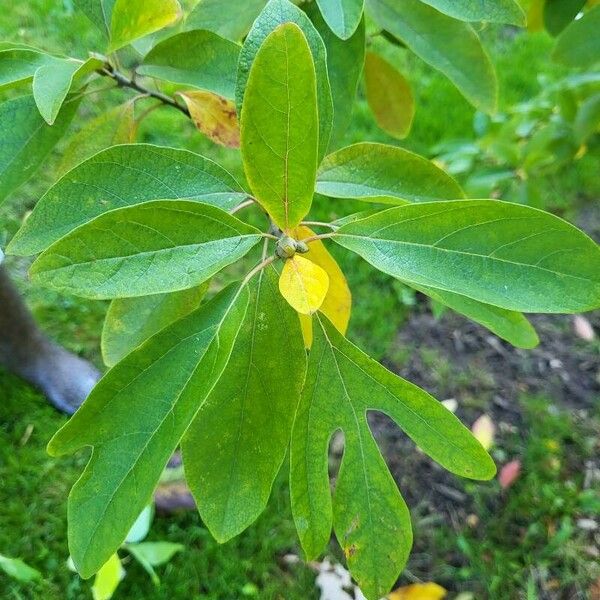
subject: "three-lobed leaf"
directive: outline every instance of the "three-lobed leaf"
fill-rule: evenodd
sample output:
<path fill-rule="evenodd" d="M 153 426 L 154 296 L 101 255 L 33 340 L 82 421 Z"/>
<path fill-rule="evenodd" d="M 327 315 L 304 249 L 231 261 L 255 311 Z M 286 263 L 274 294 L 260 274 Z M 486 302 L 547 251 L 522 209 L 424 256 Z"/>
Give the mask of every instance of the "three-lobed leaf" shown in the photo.
<path fill-rule="evenodd" d="M 236 75 L 240 46 L 232 41 L 223 38 L 211 31 L 192 30 L 176 34 L 158 43 L 144 58 L 143 62 L 137 70 L 140 74 L 216 93 L 229 99 L 233 99 L 235 94 Z"/>
<path fill-rule="evenodd" d="M 249 300 L 248 290 L 233 285 L 224 290 L 210 302 L 151 338 L 106 374 L 77 413 L 50 441 L 48 451 L 55 456 L 71 453 L 85 446 L 94 446 L 91 458 L 82 476 L 73 487 L 69 497 L 69 548 L 76 567 L 83 577 L 89 577 L 101 567 L 124 541 L 131 527 L 148 502 L 171 455 L 202 404 L 211 393 L 230 358 L 232 349 L 245 316 Z"/>
<path fill-rule="evenodd" d="M 302 545 L 308 558 L 315 558 L 329 541 L 332 525 L 354 576 L 367 597 L 378 598 L 386 594 L 406 562 L 412 541 L 409 513 L 371 434 L 367 421 L 367 411 L 380 411 L 391 417 L 423 451 L 453 473 L 476 479 L 490 479 L 495 473 L 494 463 L 481 446 L 457 418 L 423 390 L 398 377 L 367 356 L 347 340 L 323 317 L 315 318 L 314 342 L 310 354 L 307 377 L 293 431 L 290 455 L 291 467 L 290 482 L 292 510 Z M 329 483 L 327 449 L 331 438 L 336 430 L 343 430 L 345 447 L 332 502 Z"/>
<path fill-rule="evenodd" d="M 182 440 L 182 450 L 186 477 L 203 521 L 217 540 L 223 542 L 240 533 L 260 515 L 266 506 L 274 480 L 286 455 L 294 419 L 306 371 L 306 356 L 296 315 L 281 296 L 277 288 L 277 272 L 271 267 L 260 272 L 248 285 L 250 300 L 247 312 L 236 339 L 230 360 L 217 385 L 204 403 Z"/>
<path fill-rule="evenodd" d="M 414 100 L 409 82 L 405 78 L 399 71 L 383 58 L 374 52 L 367 52 L 365 64 L 365 76 L 367 100 L 378 124 L 385 132 L 398 139 L 404 139 L 410 131 L 415 111 Z"/>
<path fill-rule="evenodd" d="M 485 112 L 494 112 L 497 102 L 497 81 L 493 65 L 477 34 L 469 24 L 456 20 L 417 0 L 367 0 L 367 5 L 379 26 L 389 31 L 403 42 L 418 56 L 427 63 L 447 76 L 473 105 Z"/>
<path fill-rule="evenodd" d="M 246 176 L 254 195 L 276 224 L 284 231 L 297 226 L 309 210 L 312 202 L 316 173 L 319 134 L 315 69 L 310 49 L 302 30 L 292 22 L 278 26 L 266 39 L 255 57 L 246 89 L 241 114 L 241 148 Z"/>
<path fill-rule="evenodd" d="M 333 122 L 333 105 L 327 65 L 327 51 L 321 37 L 305 13 L 288 0 L 269 0 L 266 6 L 254 23 L 244 42 L 239 59 L 236 89 L 236 101 L 239 112 L 241 110 L 250 72 L 256 56 L 266 39 L 274 29 L 283 24 L 294 23 L 301 29 L 309 45 L 314 63 L 316 78 L 319 126 L 319 161 L 325 154 L 329 144 Z"/>
<path fill-rule="evenodd" d="M 52 245 L 37 258 L 29 271 L 32 279 L 61 290 L 94 299 L 128 298 L 184 290 L 201 284 L 223 268 L 244 256 L 263 237 L 259 231 L 216 207 L 187 200 L 166 200 L 149 202 L 108 212 L 81 226 Z"/>
<path fill-rule="evenodd" d="M 519 312 L 580 312 L 600 307 L 600 248 L 581 231 L 558 217 L 530 207 L 492 200 L 465 200 L 460 202 L 435 202 L 397 207 L 342 226 L 333 238 L 336 242 L 360 255 L 377 268 L 410 284 L 421 285 L 459 294 L 484 303 Z"/>
<path fill-rule="evenodd" d="M 346 147 L 326 157 L 318 170 L 316 189 L 317 193 L 336 198 L 351 198 L 389 204 L 403 204 L 407 202 L 426 202 L 438 200 L 464 199 L 464 193 L 455 180 L 434 164 L 418 155 L 403 149 L 387 145 L 365 142 Z"/>
<path fill-rule="evenodd" d="M 202 299 L 208 289 L 208 281 L 200 286 L 177 292 L 132 298 L 125 298 L 113 300 L 107 312 L 102 332 L 101 345 L 103 360 L 108 367 L 112 367 L 119 362 L 132 351 L 159 331 L 198 308 Z"/>
<path fill-rule="evenodd" d="M 28 255 L 40 252 L 79 226 L 108 211 L 149 201 L 168 198 L 196 200 L 228 210 L 248 197 L 232 176 L 224 169 L 212 161 L 189 151 L 143 144 L 130 144 L 113 147 L 100 152 L 79 165 L 60 179 L 37 203 L 31 215 L 10 243 L 8 251 L 13 254 Z"/>

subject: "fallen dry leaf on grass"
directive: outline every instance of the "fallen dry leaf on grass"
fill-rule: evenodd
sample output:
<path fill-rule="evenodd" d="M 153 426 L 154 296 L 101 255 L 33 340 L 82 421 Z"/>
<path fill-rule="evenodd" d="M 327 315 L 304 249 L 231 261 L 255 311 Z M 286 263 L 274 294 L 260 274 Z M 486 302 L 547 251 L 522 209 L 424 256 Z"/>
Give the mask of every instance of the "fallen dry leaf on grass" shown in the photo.
<path fill-rule="evenodd" d="M 595 338 L 595 332 L 589 320 L 585 317 L 581 315 L 573 315 L 573 327 L 576 335 L 580 338 L 587 341 L 593 341 Z"/>
<path fill-rule="evenodd" d="M 492 446 L 494 442 L 495 432 L 495 426 L 490 417 L 484 414 L 476 420 L 472 427 L 472 432 L 474 436 L 486 450 L 489 450 Z"/>

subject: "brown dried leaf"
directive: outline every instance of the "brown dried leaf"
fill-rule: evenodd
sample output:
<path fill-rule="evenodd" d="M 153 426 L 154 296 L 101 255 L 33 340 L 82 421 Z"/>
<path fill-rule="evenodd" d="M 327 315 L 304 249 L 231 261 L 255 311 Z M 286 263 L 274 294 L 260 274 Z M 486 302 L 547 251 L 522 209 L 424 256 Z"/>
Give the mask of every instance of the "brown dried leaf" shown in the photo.
<path fill-rule="evenodd" d="M 240 148 L 240 132 L 238 119 L 234 102 L 214 93 L 200 90 L 191 90 L 178 93 L 186 104 L 196 127 L 214 142 L 230 148 Z"/>

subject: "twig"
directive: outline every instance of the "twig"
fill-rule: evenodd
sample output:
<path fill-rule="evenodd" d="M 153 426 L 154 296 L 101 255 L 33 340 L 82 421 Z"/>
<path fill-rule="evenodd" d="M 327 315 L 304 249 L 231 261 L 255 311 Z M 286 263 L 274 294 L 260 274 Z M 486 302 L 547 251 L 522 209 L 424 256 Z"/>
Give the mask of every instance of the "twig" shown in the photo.
<path fill-rule="evenodd" d="M 184 106 L 180 104 L 173 98 L 161 92 L 152 90 L 145 87 L 139 83 L 133 78 L 128 77 L 124 74 L 114 69 L 113 66 L 107 63 L 104 68 L 98 71 L 99 74 L 112 78 L 116 82 L 119 87 L 126 87 L 137 91 L 149 97 L 155 98 L 164 104 L 172 107 L 178 110 L 191 119 L 190 111 Z"/>

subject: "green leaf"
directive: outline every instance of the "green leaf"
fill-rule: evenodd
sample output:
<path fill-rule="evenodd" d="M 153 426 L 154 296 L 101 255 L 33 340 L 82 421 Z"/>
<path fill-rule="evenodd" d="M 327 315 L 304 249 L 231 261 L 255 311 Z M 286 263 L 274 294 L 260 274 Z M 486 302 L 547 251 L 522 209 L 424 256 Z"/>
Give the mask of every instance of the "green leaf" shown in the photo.
<path fill-rule="evenodd" d="M 97 117 L 89 121 L 74 135 L 68 141 L 67 145 L 62 154 L 59 166 L 57 170 L 61 176 L 98 152 L 112 146 L 119 144 L 128 144 L 134 142 L 137 128 L 135 117 L 135 98 L 102 113 Z"/>
<path fill-rule="evenodd" d="M 69 547 L 75 564 L 82 577 L 88 577 L 98 570 L 122 543 L 135 520 L 148 502 L 170 457 L 193 418 L 213 389 L 230 358 L 232 349 L 247 309 L 249 297 L 247 289 L 230 286 L 208 303 L 153 337 L 132 353 L 105 375 L 79 410 L 51 440 L 47 450 L 54 456 L 71 453 L 85 446 L 93 446 L 94 450 L 83 474 L 72 489 L 69 498 Z"/>
<path fill-rule="evenodd" d="M 368 102 L 378 124 L 386 133 L 398 139 L 404 139 L 410 131 L 415 111 L 414 100 L 409 82 L 393 66 L 380 56 L 372 52 L 368 52 L 366 56 L 365 69 L 365 74 L 367 97 Z"/>
<path fill-rule="evenodd" d="M 42 118 L 32 96 L 24 96 L 7 101 L 0 105 L 0 125 L 2 132 L 0 139 L 0 203 L 11 193 L 27 181 L 34 174 L 44 161 L 52 149 L 65 133 L 73 118 L 79 104 L 79 99 L 72 99 L 66 103 L 53 126 L 49 126 Z"/>
<path fill-rule="evenodd" d="M 233 10 L 229 4 L 223 0 L 201 0 L 191 12 L 186 20 L 186 29 L 203 29 L 215 32 L 221 36 L 236 41 L 242 39 L 248 32 L 254 21 L 258 16 L 268 0 L 245 0 L 237 4 Z"/>
<path fill-rule="evenodd" d="M 318 171 L 316 189 L 318 193 L 335 198 L 353 198 L 371 202 L 394 204 L 402 204 L 406 202 L 427 202 L 436 200 L 463 199 L 464 194 L 459 185 L 441 169 L 421 156 L 400 148 L 374 143 L 360 143 L 342 149 L 326 157 Z"/>
<path fill-rule="evenodd" d="M 552 56 L 557 61 L 570 67 L 581 68 L 589 68 L 600 61 L 600 36 L 598 32 L 600 28 L 600 4 L 587 11 L 582 18 L 572 22 L 558 37 Z"/>
<path fill-rule="evenodd" d="M 204 523 L 219 542 L 224 542 L 240 533 L 260 515 L 266 506 L 274 480 L 286 455 L 294 419 L 306 371 L 306 357 L 298 317 L 278 293 L 276 269 L 271 268 L 261 271 L 249 284 L 250 304 L 233 349 L 231 359 L 217 385 L 202 407 L 182 440 L 183 459 L 186 477 Z"/>
<path fill-rule="evenodd" d="M 147 537 L 154 517 L 154 504 L 151 502 L 144 508 L 130 529 L 126 537 L 125 543 L 138 543 Z"/>
<path fill-rule="evenodd" d="M 436 202 L 396 207 L 341 227 L 333 239 L 341 245 L 356 252 L 377 268 L 412 285 L 422 285 L 459 294 L 484 303 L 519 312 L 576 313 L 600 307 L 600 248 L 582 232 L 562 219 L 539 210 L 521 205 L 489 200 L 465 200 L 460 202 Z"/>
<path fill-rule="evenodd" d="M 410 515 L 369 430 L 366 413 L 372 410 L 382 412 L 392 418 L 423 451 L 453 473 L 476 479 L 490 479 L 496 469 L 490 457 L 457 418 L 426 392 L 390 372 L 366 355 L 342 336 L 322 315 L 315 319 L 314 340 L 310 355 L 307 377 L 294 427 L 291 448 L 291 499 L 294 518 L 303 547 L 309 559 L 315 558 L 325 547 L 329 539 L 332 523 L 338 540 L 346 556 L 350 570 L 365 595 L 375 600 L 388 592 L 406 562 L 412 542 Z M 332 502 L 328 474 L 328 443 L 337 429 L 344 433 L 344 451 Z"/>
<path fill-rule="evenodd" d="M 208 288 L 207 282 L 201 286 L 178 292 L 133 298 L 116 299 L 111 304 L 107 313 L 102 333 L 101 345 L 104 362 L 108 367 L 112 367 L 145 341 L 167 326 L 185 316 L 198 307 Z"/>
<path fill-rule="evenodd" d="M 172 543 L 171 542 L 147 542 L 136 544 L 128 544 L 124 547 L 140 564 L 149 575 L 156 586 L 160 585 L 160 580 L 153 568 L 169 562 L 175 554 L 184 550 L 185 546 L 181 544 Z"/>
<path fill-rule="evenodd" d="M 109 36 L 109 32 L 112 12 L 115 0 L 73 0 L 73 3 L 76 8 L 85 14 L 92 23 L 107 37 Z"/>
<path fill-rule="evenodd" d="M 147 54 L 138 70 L 140 74 L 214 92 L 230 99 L 234 98 L 237 66 L 240 49 L 238 44 L 225 39 L 210 31 L 194 30 L 176 34 L 159 43 Z"/>
<path fill-rule="evenodd" d="M 72 60 L 62 60 L 41 66 L 36 70 L 33 80 L 33 95 L 41 115 L 49 125 L 53 124 L 67 96 L 76 84 L 81 83 L 82 79 L 102 66 L 103 62 L 95 58 L 90 58 L 84 62 Z"/>
<path fill-rule="evenodd" d="M 590 137 L 600 129 L 600 92 L 586 99 L 579 107 L 574 123 L 574 130 L 577 140 L 580 144 L 584 143 Z"/>
<path fill-rule="evenodd" d="M 216 207 L 187 200 L 159 200 L 108 212 L 81 226 L 55 243 L 37 258 L 31 267 L 30 274 L 33 280 L 56 289 L 95 299 L 126 298 L 184 290 L 201 284 L 223 268 L 245 255 L 263 237 L 259 231 Z"/>
<path fill-rule="evenodd" d="M 241 114 L 241 148 L 245 171 L 248 182 L 257 199 L 281 229 L 287 230 L 296 226 L 308 212 L 311 206 L 317 167 L 318 137 L 318 121 L 315 70 L 310 49 L 302 30 L 294 23 L 281 25 L 267 37 L 255 58 L 249 78 Z"/>
<path fill-rule="evenodd" d="M 546 29 L 551 35 L 556 36 L 560 34 L 562 30 L 571 23 L 586 4 L 586 0 L 544 0 L 543 15 L 544 25 Z"/>
<path fill-rule="evenodd" d="M 114 553 L 101 568 L 96 575 L 92 589 L 93 600 L 110 600 L 124 575 L 124 571 L 117 553 Z"/>
<path fill-rule="evenodd" d="M 421 0 L 421 1 L 454 18 L 464 21 L 477 21 L 503 23 L 521 26 L 526 26 L 526 15 L 517 0 Z"/>
<path fill-rule="evenodd" d="M 228 210 L 248 197 L 232 176 L 218 165 L 206 158 L 188 151 L 143 144 L 133 144 L 113 147 L 99 153 L 78 166 L 62 178 L 40 199 L 31 215 L 9 245 L 8 252 L 20 255 L 31 255 L 39 252 L 77 227 L 112 209 L 140 204 L 148 201 L 169 198 L 197 200 Z"/>
<path fill-rule="evenodd" d="M 258 52 L 269 34 L 280 25 L 287 23 L 295 23 L 302 31 L 311 50 L 316 76 L 319 126 L 319 161 L 325 154 L 329 144 L 333 121 L 333 105 L 327 67 L 327 52 L 322 39 L 306 14 L 288 0 L 270 0 L 255 22 L 245 41 L 240 54 L 236 90 L 236 101 L 239 113 L 242 110 L 243 100 L 252 66 Z"/>
<path fill-rule="evenodd" d="M 429 287 L 412 285 L 416 289 L 442 304 L 484 326 L 501 338 L 519 348 L 530 349 L 536 347 L 539 343 L 539 339 L 535 330 L 523 314 L 476 301 L 465 296 Z"/>
<path fill-rule="evenodd" d="M 362 19 L 364 4 L 364 0 L 316 0 L 322 14 L 330 29 L 334 32 L 336 36 L 344 40 L 348 39 L 353 35 Z"/>
<path fill-rule="evenodd" d="M 23 48 L 15 48 L 9 47 L 5 49 L 0 48 L 0 90 L 7 89 L 32 80 L 35 73 L 40 67 L 60 63 L 60 59 L 35 49 Z"/>
<path fill-rule="evenodd" d="M 497 99 L 497 81 L 493 65 L 478 36 L 470 25 L 456 20 L 441 13 L 418 0 L 367 0 L 367 5 L 377 23 L 402 41 L 418 56 L 427 63 L 447 76 L 467 99 L 476 107 L 485 112 L 492 112 L 496 109 Z"/>
<path fill-rule="evenodd" d="M 127 45 L 136 40 L 172 24 L 181 16 L 182 10 L 177 0 L 115 0 L 111 17 L 109 52 L 113 52 Z"/>
<path fill-rule="evenodd" d="M 365 53 L 365 24 L 363 19 L 352 36 L 347 40 L 341 40 L 331 31 L 323 19 L 316 3 L 312 2 L 304 7 L 325 45 L 327 53 L 327 63 L 334 109 L 333 114 L 333 123 L 330 140 L 329 149 L 337 149 L 341 144 L 350 122 L 358 85 L 363 68 Z"/>
<path fill-rule="evenodd" d="M 37 570 L 29 566 L 20 559 L 7 557 L 0 554 L 0 569 L 9 576 L 17 580 L 25 583 L 36 580 L 41 579 L 41 573 Z"/>

